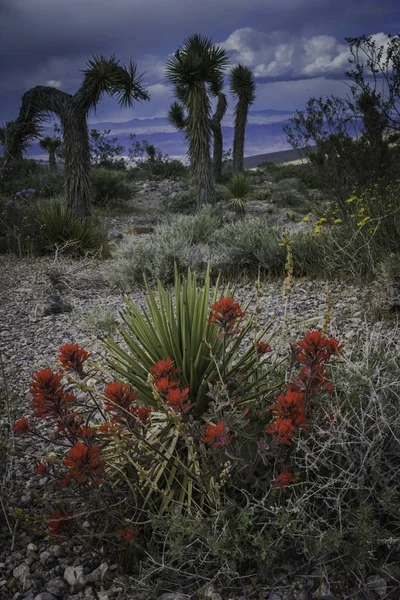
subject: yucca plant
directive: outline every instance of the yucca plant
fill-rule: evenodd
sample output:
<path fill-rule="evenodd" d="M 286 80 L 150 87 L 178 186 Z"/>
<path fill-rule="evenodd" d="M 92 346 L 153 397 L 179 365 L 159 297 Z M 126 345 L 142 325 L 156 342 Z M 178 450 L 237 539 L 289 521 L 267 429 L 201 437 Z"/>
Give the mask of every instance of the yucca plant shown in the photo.
<path fill-rule="evenodd" d="M 245 173 L 237 173 L 231 179 L 227 186 L 229 194 L 228 201 L 229 206 L 236 212 L 244 216 L 246 207 L 252 188 L 251 181 Z"/>
<path fill-rule="evenodd" d="M 150 369 L 157 361 L 171 358 L 176 366 L 181 369 L 181 384 L 190 387 L 190 398 L 194 405 L 193 412 L 199 416 L 207 409 L 209 385 L 217 382 L 220 378 L 219 366 L 224 355 L 225 380 L 234 380 L 239 374 L 243 380 L 242 387 L 242 402 L 248 401 L 255 397 L 255 375 L 258 363 L 253 343 L 249 343 L 247 349 L 234 361 L 244 337 L 252 327 L 252 320 L 248 319 L 244 324 L 240 335 L 230 338 L 228 345 L 223 342 L 218 328 L 208 322 L 210 306 L 222 296 L 231 296 L 233 291 L 229 285 L 222 286 L 219 277 L 211 291 L 210 268 L 208 267 L 205 275 L 203 287 L 199 289 L 197 276 L 189 269 L 187 277 L 180 276 L 175 268 L 174 288 L 172 292 L 167 289 L 158 280 L 157 295 L 146 281 L 145 308 L 142 312 L 130 298 L 126 298 L 127 308 L 120 314 L 124 324 L 118 329 L 125 343 L 125 347 L 110 339 L 105 341 L 109 354 L 112 368 L 134 385 L 143 401 L 154 406 L 154 398 L 147 381 Z M 257 339 L 261 339 L 268 327 L 257 333 Z M 245 312 L 249 305 L 243 308 Z"/>
<path fill-rule="evenodd" d="M 62 201 L 52 201 L 43 201 L 37 204 L 35 217 L 41 231 L 41 250 L 53 250 L 58 248 L 69 254 L 77 255 L 92 254 L 101 254 L 106 257 L 109 253 L 106 233 L 93 219 L 76 219 L 66 205 Z"/>

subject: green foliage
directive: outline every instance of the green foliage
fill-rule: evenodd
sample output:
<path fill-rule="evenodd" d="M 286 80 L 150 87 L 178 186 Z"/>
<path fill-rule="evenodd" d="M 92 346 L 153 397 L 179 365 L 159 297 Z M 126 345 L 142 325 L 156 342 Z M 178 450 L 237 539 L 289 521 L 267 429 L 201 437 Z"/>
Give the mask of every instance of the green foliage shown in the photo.
<path fill-rule="evenodd" d="M 227 271 L 245 268 L 256 269 L 260 266 L 264 271 L 275 275 L 282 274 L 285 261 L 285 250 L 279 244 L 281 237 L 281 230 L 269 226 L 257 218 L 225 225 L 213 235 L 212 242 L 219 251 L 221 258 L 220 268 Z"/>
<path fill-rule="evenodd" d="M 107 256 L 109 252 L 107 241 L 107 234 L 94 219 L 78 219 L 74 218 L 66 206 L 64 202 L 53 201 L 40 201 L 35 208 L 36 217 L 36 221 L 40 230 L 40 251 L 54 251 L 55 249 L 74 256 L 81 256 L 92 254 Z"/>
<path fill-rule="evenodd" d="M 166 211 L 173 213 L 177 213 L 190 214 L 194 212 L 196 207 L 196 197 L 194 192 L 189 191 L 182 194 L 175 193 L 167 197 L 162 200 L 163 205 Z"/>
<path fill-rule="evenodd" d="M 91 169 L 91 181 L 94 193 L 94 203 L 100 206 L 107 206 L 122 202 L 126 202 L 132 198 L 133 194 L 132 188 L 125 176 L 121 171 L 111 170 L 109 168 L 99 167 Z"/>
<path fill-rule="evenodd" d="M 252 183 L 245 173 L 236 173 L 227 185 L 228 193 L 228 205 L 236 212 L 244 216 L 247 203 L 249 199 L 252 188 Z"/>
<path fill-rule="evenodd" d="M 25 159 L 24 160 L 10 165 L 7 170 L 0 179 L 0 195 L 9 196 L 20 190 L 31 188 L 35 189 L 38 197 L 43 198 L 48 198 L 56 196 L 62 193 L 64 185 L 63 173 L 60 171 L 54 171 L 37 163 L 35 160 Z"/>
<path fill-rule="evenodd" d="M 190 266 L 198 271 L 204 271 L 210 253 L 206 244 L 210 238 L 220 225 L 220 220 L 211 207 L 206 207 L 194 215 L 175 217 L 171 219 L 167 223 L 158 225 L 151 235 L 134 240 L 132 244 L 121 252 L 121 261 L 118 268 L 111 277 L 118 285 L 125 289 L 130 287 L 136 282 L 142 282 L 143 277 L 160 279 L 165 282 L 173 281 L 175 264 L 180 272 L 186 270 Z"/>
<path fill-rule="evenodd" d="M 126 170 L 126 164 L 121 155 L 124 149 L 124 146 L 118 144 L 118 137 L 109 138 L 110 130 L 105 130 L 101 132 L 95 129 L 91 129 L 89 137 L 91 155 L 93 164 L 97 166 L 115 170 Z"/>
<path fill-rule="evenodd" d="M 221 338 L 218 328 L 208 322 L 209 306 L 222 296 L 231 296 L 229 286 L 221 287 L 218 278 L 213 290 L 210 286 L 210 273 L 208 268 L 204 278 L 203 288 L 199 289 L 197 276 L 189 270 L 187 278 L 181 277 L 176 270 L 172 293 L 158 282 L 156 294 L 146 281 L 145 309 L 141 310 L 127 297 L 127 309 L 121 314 L 124 325 L 119 331 L 125 343 L 124 347 L 110 340 L 106 341 L 112 368 L 135 386 L 146 403 L 154 405 L 153 395 L 147 384 L 148 374 L 152 365 L 158 361 L 170 357 L 180 369 L 180 378 L 183 385 L 190 386 L 191 398 L 195 405 L 195 412 L 200 415 L 206 410 L 209 400 L 207 396 L 209 385 L 217 383 L 220 377 L 218 366 L 223 356 L 226 376 L 233 379 L 238 372 L 245 379 L 247 390 L 251 398 L 252 384 L 252 377 L 256 363 L 252 346 L 233 364 L 240 340 L 240 335 L 232 339 L 227 347 Z M 243 327 L 242 334 L 249 330 L 252 322 L 248 321 Z"/>

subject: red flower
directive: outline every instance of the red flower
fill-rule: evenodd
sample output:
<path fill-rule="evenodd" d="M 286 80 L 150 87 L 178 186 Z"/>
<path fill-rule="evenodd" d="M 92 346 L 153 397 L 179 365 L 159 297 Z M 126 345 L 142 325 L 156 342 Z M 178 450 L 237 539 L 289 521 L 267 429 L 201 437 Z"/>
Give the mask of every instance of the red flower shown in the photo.
<path fill-rule="evenodd" d="M 71 520 L 73 516 L 72 512 L 65 512 L 59 508 L 57 508 L 54 514 L 51 515 L 48 521 L 50 535 L 57 537 L 59 537 L 63 534 L 68 533 L 71 528 L 72 523 Z"/>
<path fill-rule="evenodd" d="M 87 477 L 94 477 L 97 484 L 101 481 L 99 476 L 105 463 L 101 458 L 99 447 L 95 445 L 92 447 L 78 441 L 69 451 L 67 456 L 63 459 L 63 464 L 70 469 L 69 477 L 75 478 L 78 484 L 81 484 Z"/>
<path fill-rule="evenodd" d="M 209 324 L 219 326 L 227 333 L 237 333 L 237 329 L 234 329 L 242 320 L 245 314 L 241 309 L 239 303 L 234 301 L 234 299 L 230 297 L 222 297 L 219 301 L 211 305 L 211 312 L 208 321 Z"/>
<path fill-rule="evenodd" d="M 122 408 L 122 412 L 129 411 L 130 405 L 136 401 L 136 395 L 134 391 L 128 383 L 124 383 L 112 382 L 107 385 L 105 391 L 105 401 L 104 405 L 107 412 L 115 413 L 119 413 Z"/>
<path fill-rule="evenodd" d="M 16 421 L 15 426 L 14 424 L 13 430 L 15 433 L 20 434 L 29 432 L 29 423 L 28 418 L 29 417 L 25 416 Z"/>
<path fill-rule="evenodd" d="M 296 479 L 292 474 L 287 471 L 284 471 L 277 475 L 276 474 L 273 484 L 274 487 L 280 487 L 282 488 L 294 483 L 296 483 Z"/>
<path fill-rule="evenodd" d="M 85 376 L 84 375 L 83 366 L 85 361 L 92 355 L 77 344 L 67 343 L 60 347 L 59 359 L 61 363 L 63 370 L 68 371 L 72 371 L 76 373 L 81 377 Z"/>
<path fill-rule="evenodd" d="M 173 367 L 173 362 L 171 358 L 167 357 L 165 361 L 161 360 L 154 364 L 150 369 L 150 371 L 153 375 L 156 380 L 162 379 L 163 378 L 167 378 L 171 379 L 176 378 L 181 369 Z"/>
<path fill-rule="evenodd" d="M 135 406 L 134 410 L 140 422 L 144 425 L 146 425 L 149 419 L 149 417 L 151 413 L 151 407 L 147 407 L 138 405 L 136 406 Z"/>
<path fill-rule="evenodd" d="M 296 359 L 298 362 L 307 364 L 310 366 L 315 363 L 328 361 L 332 355 L 338 355 L 344 346 L 338 342 L 337 338 L 327 338 L 320 330 L 312 330 L 307 332 L 303 339 L 297 342 L 297 348 Z"/>
<path fill-rule="evenodd" d="M 43 474 L 47 473 L 47 465 L 43 462 L 39 462 L 35 467 L 34 471 L 35 471 L 36 474 Z"/>
<path fill-rule="evenodd" d="M 212 448 L 219 446 L 225 446 L 233 436 L 227 433 L 225 424 L 220 420 L 219 420 L 216 425 L 210 424 L 206 427 L 202 442 L 206 443 L 210 443 Z"/>
<path fill-rule="evenodd" d="M 120 530 L 119 533 L 126 541 L 131 542 L 133 541 L 134 537 L 133 531 L 130 529 L 123 529 L 125 530 Z"/>
<path fill-rule="evenodd" d="M 305 409 L 304 404 L 304 393 L 302 392 L 286 390 L 286 392 L 279 395 L 276 400 L 276 403 L 269 407 L 276 419 L 289 419 L 295 427 L 300 427 L 305 424 L 306 420 L 304 412 Z"/>
<path fill-rule="evenodd" d="M 290 419 L 277 419 L 276 421 L 272 422 L 269 426 L 265 431 L 273 436 L 278 439 L 278 441 L 289 446 L 296 432 L 296 428 Z"/>
<path fill-rule="evenodd" d="M 108 422 L 104 422 L 99 428 L 99 430 L 101 433 L 105 433 L 105 434 L 109 433 L 109 424 Z"/>
<path fill-rule="evenodd" d="M 182 388 L 184 389 L 171 388 L 166 395 L 165 398 L 167 405 L 173 408 L 177 408 L 184 409 L 183 405 L 188 399 L 189 387 Z M 189 406 L 186 406 L 185 409 L 189 408 Z"/>
<path fill-rule="evenodd" d="M 89 444 L 93 443 L 95 437 L 97 432 L 94 428 L 90 428 L 85 426 L 79 426 L 76 432 L 77 435 L 82 438 L 85 442 L 85 443 Z"/>
<path fill-rule="evenodd" d="M 270 345 L 266 342 L 261 341 L 257 341 L 255 344 L 255 348 L 257 353 L 259 354 L 263 354 L 267 353 L 272 352 L 272 349 Z"/>
<path fill-rule="evenodd" d="M 179 380 L 172 380 L 166 376 L 155 381 L 155 386 L 158 392 L 162 395 L 166 395 L 172 389 L 176 389 L 179 385 Z"/>
<path fill-rule="evenodd" d="M 68 413 L 67 403 L 73 402 L 75 398 L 73 394 L 65 392 L 65 388 L 62 384 L 62 374 L 58 373 L 53 373 L 50 368 L 36 372 L 30 390 L 33 396 L 32 408 L 34 409 L 36 417 L 53 418 L 57 418 L 64 419 Z"/>

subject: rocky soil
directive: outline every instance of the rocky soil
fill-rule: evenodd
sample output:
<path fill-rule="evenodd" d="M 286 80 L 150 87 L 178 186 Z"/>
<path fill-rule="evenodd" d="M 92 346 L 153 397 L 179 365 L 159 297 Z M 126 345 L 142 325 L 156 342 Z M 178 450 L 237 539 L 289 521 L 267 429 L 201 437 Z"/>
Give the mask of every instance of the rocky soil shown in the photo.
<path fill-rule="evenodd" d="M 116 313 L 123 308 L 124 302 L 120 292 L 104 285 L 103 265 L 95 261 L 78 264 L 61 257 L 56 260 L 52 257 L 29 260 L 0 256 L 0 327 L 1 377 L 0 428 L 0 475 L 3 479 L 2 502 L 9 510 L 19 508 L 37 517 L 43 513 L 42 503 L 47 494 L 47 478 L 34 475 L 35 454 L 49 449 L 37 442 L 10 439 L 13 448 L 6 459 L 1 447 L 1 439 L 7 437 L 9 423 L 27 413 L 30 402 L 29 383 L 36 369 L 54 365 L 59 345 L 68 342 L 77 342 L 93 352 L 101 360 L 104 350 L 98 334 L 102 332 L 101 314 Z M 117 567 L 99 553 L 90 552 L 81 546 L 61 545 L 55 543 L 11 518 L 7 521 L 0 508 L 0 600 L 102 600 L 138 598 L 135 582 L 119 572 Z M 287 313 L 288 323 L 288 340 L 292 340 L 308 328 L 322 325 L 326 306 L 326 294 L 329 289 L 332 306 L 331 332 L 350 345 L 360 331 L 373 324 L 370 309 L 370 291 L 368 287 L 329 282 L 297 281 L 294 286 Z M 161 196 L 180 192 L 180 183 L 155 184 L 145 183 L 139 190 L 134 202 L 135 211 L 128 215 L 106 219 L 111 236 L 116 242 L 127 239 L 132 229 L 141 226 L 152 226 L 163 218 L 159 210 Z M 282 282 L 267 282 L 262 285 L 260 305 L 262 309 L 261 322 L 271 322 L 271 332 L 282 327 L 286 304 L 282 295 Z M 274 600 L 290 599 L 305 600 L 313 598 L 309 582 L 265 592 L 260 596 Z M 371 584 L 368 597 L 372 600 L 386 597 L 386 580 L 378 577 Z M 236 297 L 244 301 L 255 291 L 252 282 L 239 286 Z M 226 600 L 223 590 L 210 590 L 209 598 Z M 138 288 L 130 294 L 136 302 L 142 303 L 144 293 Z M 189 597 L 182 595 L 162 595 L 160 600 L 177 600 Z M 324 589 L 321 597 L 329 598 L 329 589 Z M 113 258 L 107 261 L 109 269 L 113 268 Z M 376 322 L 374 326 L 390 327 Z"/>

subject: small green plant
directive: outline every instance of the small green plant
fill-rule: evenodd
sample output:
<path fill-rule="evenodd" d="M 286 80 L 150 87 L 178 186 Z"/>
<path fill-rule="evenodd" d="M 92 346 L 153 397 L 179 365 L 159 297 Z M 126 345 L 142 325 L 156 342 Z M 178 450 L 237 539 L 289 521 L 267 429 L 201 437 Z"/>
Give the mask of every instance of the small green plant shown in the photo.
<path fill-rule="evenodd" d="M 109 253 L 106 233 L 94 219 L 77 219 L 73 217 L 64 202 L 52 201 L 42 201 L 37 204 L 35 214 L 36 221 L 40 230 L 40 251 L 52 251 L 56 250 L 76 256 L 91 254 L 99 254 L 106 257 Z"/>
<path fill-rule="evenodd" d="M 112 204 L 120 203 L 129 201 L 133 195 L 132 187 L 128 182 L 123 172 L 102 167 L 97 167 L 92 169 L 91 174 L 91 180 L 94 191 L 94 203 L 100 206 L 108 206 Z"/>
<path fill-rule="evenodd" d="M 237 173 L 232 178 L 227 185 L 228 193 L 228 198 L 227 200 L 229 207 L 239 214 L 244 216 L 245 211 L 252 189 L 251 181 L 245 173 Z"/>

